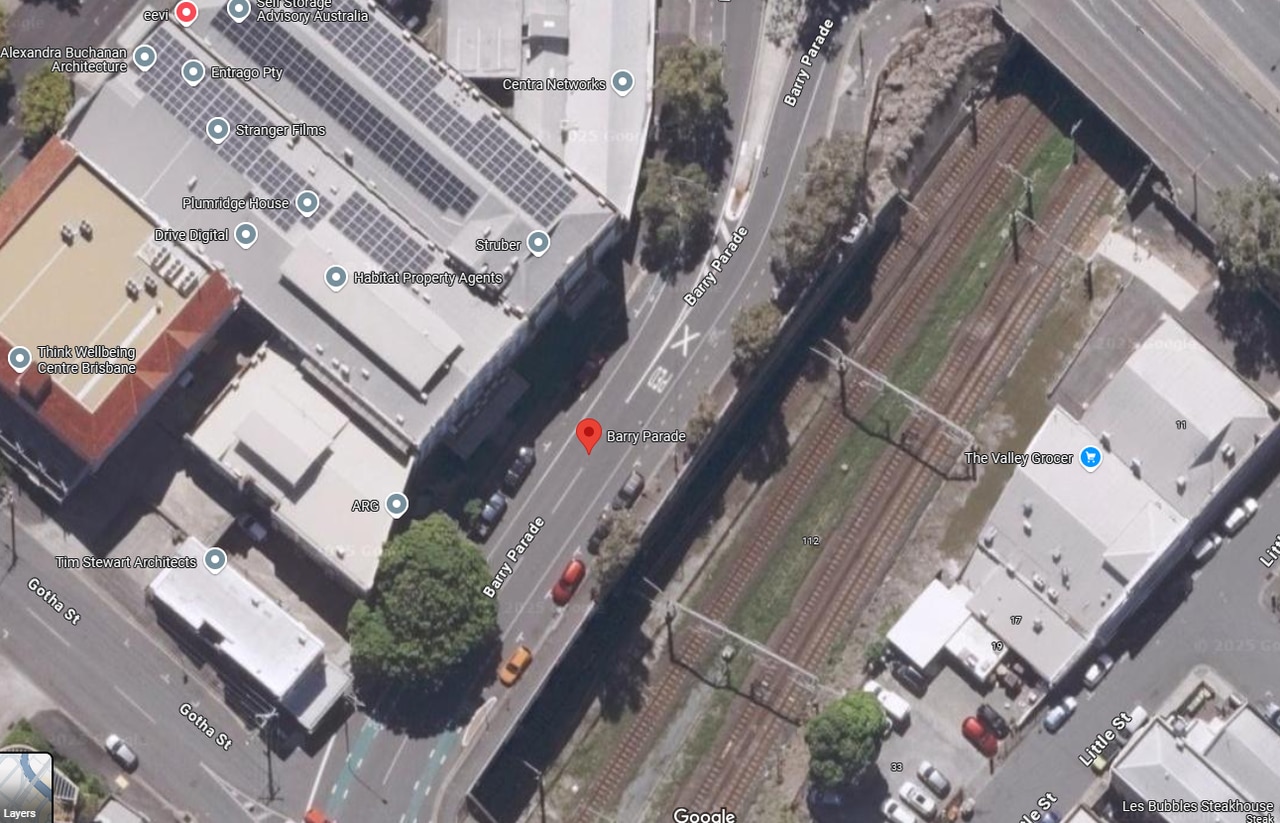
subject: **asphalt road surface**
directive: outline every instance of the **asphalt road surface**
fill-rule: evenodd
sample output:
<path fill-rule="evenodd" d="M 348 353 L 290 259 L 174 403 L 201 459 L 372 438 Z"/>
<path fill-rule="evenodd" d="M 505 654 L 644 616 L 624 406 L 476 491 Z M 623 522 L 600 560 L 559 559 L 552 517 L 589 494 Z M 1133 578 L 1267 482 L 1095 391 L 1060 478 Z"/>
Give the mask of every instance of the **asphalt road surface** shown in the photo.
<path fill-rule="evenodd" d="M 805 164 L 805 148 L 824 133 L 839 74 L 836 64 L 821 64 L 796 107 L 777 106 L 761 164 L 772 169 L 767 177 L 759 177 L 742 221 L 749 234 L 713 288 L 691 308 L 681 298 L 702 273 L 686 275 L 674 286 L 645 278 L 628 294 L 629 342 L 606 365 L 597 381 L 570 409 L 550 423 L 537 440 L 538 464 L 485 550 L 493 567 L 500 565 L 502 553 L 519 539 L 536 516 L 547 523 L 499 592 L 504 656 L 520 643 L 531 647 L 535 660 L 523 680 L 510 690 L 494 683 L 486 693 L 493 701 L 474 720 L 485 732 L 463 749 L 464 729 L 454 729 L 429 739 L 413 739 L 395 734 L 362 715 L 352 718 L 350 755 L 340 743 L 328 765 L 316 803 L 339 820 L 450 821 L 467 792 L 515 723 L 536 697 L 538 685 L 589 613 L 590 574 L 568 609 L 554 608 L 548 592 L 571 556 L 586 556 L 585 543 L 598 517 L 633 468 L 650 477 L 672 462 L 676 444 L 628 445 L 601 441 L 589 457 L 574 436 L 576 424 L 584 417 L 596 418 L 605 429 L 682 431 L 700 396 L 727 367 L 731 357 L 729 326 L 739 307 L 769 299 L 773 282 L 767 263 L 770 250 L 769 234 Z M 745 4 L 733 6 L 727 20 L 727 53 L 742 55 L 726 80 L 731 95 L 741 101 L 746 96 L 759 22 L 759 8 Z"/>
<path fill-rule="evenodd" d="M 1062 813 L 1073 806 L 1096 777 L 1076 758 L 1117 713 L 1141 704 L 1153 712 L 1194 667 L 1208 664 L 1252 702 L 1280 689 L 1275 677 L 1280 661 L 1280 624 L 1261 600 L 1268 570 L 1258 560 L 1280 533 L 1280 485 L 1273 485 L 1260 499 L 1260 512 L 1236 537 L 1229 539 L 1196 576 L 1192 593 L 1133 655 L 1122 658 L 1095 692 L 1079 691 L 1080 706 L 1073 717 L 1054 735 L 1045 732 L 1038 717 L 1034 726 L 978 797 L 975 821 L 1013 821 L 1034 808 L 1036 799 L 1051 790 L 1061 801 L 1054 807 Z M 1123 650 L 1126 630 L 1113 646 L 1112 653 Z"/>
<path fill-rule="evenodd" d="M 1280 128 L 1275 117 L 1245 95 L 1218 63 L 1233 58 L 1228 54 L 1205 54 L 1150 0 L 1003 0 L 1006 17 L 1019 30 L 1149 154 L 1169 176 L 1183 211 L 1195 211 L 1197 193 L 1192 171 L 1197 170 L 1199 210 L 1207 214 L 1214 190 L 1239 184 L 1280 167 Z M 1275 36 L 1275 27 L 1250 39 L 1250 49 L 1263 49 Z M 1226 19 L 1231 0 L 1210 3 L 1214 16 Z M 1275 20 L 1275 5 L 1267 3 L 1268 18 Z M 1234 34 L 1244 23 L 1236 23 L 1228 30 Z M 1261 6 L 1264 0 L 1238 0 Z"/>

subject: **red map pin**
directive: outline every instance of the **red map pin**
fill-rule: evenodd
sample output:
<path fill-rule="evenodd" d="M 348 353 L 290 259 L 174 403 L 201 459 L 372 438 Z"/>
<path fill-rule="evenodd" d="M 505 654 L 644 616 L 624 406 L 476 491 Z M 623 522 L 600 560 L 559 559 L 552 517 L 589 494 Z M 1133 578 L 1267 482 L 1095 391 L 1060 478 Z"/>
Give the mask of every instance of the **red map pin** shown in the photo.
<path fill-rule="evenodd" d="M 576 431 L 577 437 L 584 446 L 588 454 L 590 454 L 594 446 L 600 439 L 602 435 L 602 429 L 599 423 L 595 419 L 587 418 L 581 421 L 577 426 Z"/>
<path fill-rule="evenodd" d="M 192 0 L 181 0 L 175 7 L 174 12 L 177 22 L 185 28 L 194 23 L 198 15 L 198 8 Z"/>

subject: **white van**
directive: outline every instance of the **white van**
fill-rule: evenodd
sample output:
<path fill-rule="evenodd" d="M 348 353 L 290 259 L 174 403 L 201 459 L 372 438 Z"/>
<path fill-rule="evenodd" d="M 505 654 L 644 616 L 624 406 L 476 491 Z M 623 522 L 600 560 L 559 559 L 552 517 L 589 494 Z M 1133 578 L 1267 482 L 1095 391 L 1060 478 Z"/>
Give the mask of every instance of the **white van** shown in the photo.
<path fill-rule="evenodd" d="M 873 678 L 863 685 L 863 691 L 873 695 L 881 705 L 895 727 L 900 729 L 908 723 L 910 718 L 910 704 L 900 695 L 882 686 Z"/>
<path fill-rule="evenodd" d="M 1145 708 L 1140 705 L 1136 705 L 1129 713 L 1131 718 L 1130 722 L 1126 724 L 1124 728 L 1118 730 L 1118 735 L 1122 741 L 1127 742 L 1149 719 L 1149 714 Z"/>

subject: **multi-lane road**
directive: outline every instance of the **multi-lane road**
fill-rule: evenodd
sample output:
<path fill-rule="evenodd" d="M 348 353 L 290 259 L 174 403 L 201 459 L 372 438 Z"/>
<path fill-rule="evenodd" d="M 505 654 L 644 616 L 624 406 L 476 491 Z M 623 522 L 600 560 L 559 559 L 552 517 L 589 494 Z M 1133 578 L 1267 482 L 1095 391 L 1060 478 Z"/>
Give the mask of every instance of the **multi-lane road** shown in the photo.
<path fill-rule="evenodd" d="M 1275 25 L 1276 5 L 1265 0 L 1227 0 L 1195 3 L 1190 0 L 1002 0 L 1000 4 L 1007 19 L 1148 153 L 1170 179 L 1180 207 L 1188 213 L 1208 214 L 1214 191 L 1239 184 L 1270 171 L 1280 171 L 1280 111 L 1272 66 L 1280 59 L 1280 42 Z M 1208 39 L 1219 30 L 1228 36 Z"/>

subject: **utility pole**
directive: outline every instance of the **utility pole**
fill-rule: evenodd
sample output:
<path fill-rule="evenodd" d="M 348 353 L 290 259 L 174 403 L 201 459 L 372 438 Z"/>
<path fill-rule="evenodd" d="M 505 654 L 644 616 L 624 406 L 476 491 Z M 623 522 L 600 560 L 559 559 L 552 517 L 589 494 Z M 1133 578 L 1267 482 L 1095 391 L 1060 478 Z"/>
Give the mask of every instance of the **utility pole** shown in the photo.
<path fill-rule="evenodd" d="M 537 782 L 539 800 L 540 816 L 542 823 L 546 823 L 547 817 L 546 813 L 545 790 L 543 772 L 532 765 L 522 758 L 516 758 L 535 775 Z"/>
<path fill-rule="evenodd" d="M 254 715 L 261 725 L 259 736 L 265 743 L 267 756 L 267 777 L 268 781 L 267 792 L 267 802 L 274 802 L 277 798 L 277 788 L 274 781 L 272 747 L 272 732 L 274 728 L 274 722 L 277 717 L 276 709 L 271 709 L 267 714 Z"/>
<path fill-rule="evenodd" d="M 1018 219 L 1019 211 L 1015 210 L 1010 213 L 1010 233 L 1012 245 L 1012 249 L 1015 262 L 1020 262 L 1020 247 L 1018 229 Z"/>
<path fill-rule="evenodd" d="M 1077 133 L 1083 121 L 1078 119 L 1072 126 L 1070 130 L 1070 135 L 1072 142 L 1072 164 L 1075 165 L 1079 163 L 1079 153 L 1078 148 Z"/>
<path fill-rule="evenodd" d="M 1193 167 L 1191 175 L 1193 186 L 1193 203 L 1192 216 L 1194 221 L 1198 223 L 1198 172 L 1203 165 L 1208 159 L 1216 154 L 1216 147 L 1210 147 L 1207 154 Z"/>
<path fill-rule="evenodd" d="M 1025 213 L 1034 217 L 1033 186 L 1032 179 L 1005 162 L 1001 162 L 1000 166 L 1008 172 L 1022 181 L 1024 188 L 1024 195 L 1026 203 Z"/>
<path fill-rule="evenodd" d="M 1016 212 L 1019 218 L 1026 221 L 1030 226 L 1058 245 L 1061 250 L 1074 257 L 1085 264 L 1085 283 L 1088 296 L 1091 301 L 1094 295 L 1094 284 L 1093 280 L 1094 268 L 1094 262 L 1092 258 L 1085 258 L 1078 252 L 1055 237 L 1035 220 L 1025 214 Z"/>
<path fill-rule="evenodd" d="M 16 531 L 16 499 L 17 489 L 15 484 L 11 481 L 5 485 L 5 495 L 8 501 L 8 506 L 10 517 L 10 559 L 9 568 L 10 572 L 16 566 L 17 560 Z"/>
<path fill-rule="evenodd" d="M 846 383 L 846 375 L 848 370 L 848 366 L 842 358 L 836 365 L 836 369 L 839 380 L 840 401 L 842 413 L 846 416 L 849 414 L 847 396 Z"/>

